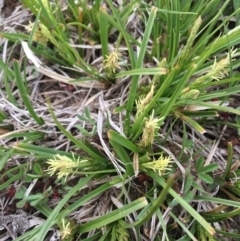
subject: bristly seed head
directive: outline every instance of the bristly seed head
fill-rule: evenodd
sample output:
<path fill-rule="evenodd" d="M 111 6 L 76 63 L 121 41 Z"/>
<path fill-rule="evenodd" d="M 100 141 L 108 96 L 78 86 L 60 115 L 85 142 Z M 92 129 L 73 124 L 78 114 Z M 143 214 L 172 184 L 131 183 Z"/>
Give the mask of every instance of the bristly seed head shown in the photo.
<path fill-rule="evenodd" d="M 163 157 L 163 155 L 159 155 L 161 156 L 156 160 L 155 158 L 152 162 L 147 162 L 140 164 L 140 168 L 141 167 L 144 169 L 152 169 L 154 171 L 158 172 L 159 175 L 162 175 L 163 172 L 167 170 L 169 170 L 171 169 L 171 165 L 168 165 L 172 162 L 171 157 L 167 156 L 169 157 Z"/>
<path fill-rule="evenodd" d="M 147 95 L 145 97 L 141 96 L 136 102 L 137 111 L 136 116 L 137 118 L 142 112 L 143 114 L 143 112 L 152 99 L 153 98 L 155 85 L 153 85 L 152 84 L 151 89 Z"/>
<path fill-rule="evenodd" d="M 65 219 L 60 220 L 62 221 L 62 227 L 60 233 L 62 240 L 64 240 L 64 239 L 69 237 L 72 233 L 73 230 L 72 229 L 70 225 L 70 222 L 67 222 L 67 224 L 65 224 Z"/>
<path fill-rule="evenodd" d="M 47 163 L 48 165 L 49 163 L 49 169 L 48 167 L 47 171 L 51 176 L 56 172 L 59 179 L 63 177 L 67 178 L 68 175 L 72 173 L 79 167 L 80 163 L 79 157 L 77 160 L 76 160 L 73 155 L 73 159 L 70 158 L 66 156 L 62 156 L 59 154 L 58 154 L 54 156 L 54 159 L 49 159 Z"/>
<path fill-rule="evenodd" d="M 111 73 L 115 73 L 116 71 L 116 69 L 121 69 L 121 67 L 119 65 L 119 60 L 122 55 L 123 54 L 119 53 L 117 50 L 109 54 L 111 55 L 106 56 L 106 60 L 103 61 L 107 64 L 105 64 L 104 68 L 109 70 Z"/>
<path fill-rule="evenodd" d="M 159 129 L 159 121 L 162 120 L 158 118 L 154 118 L 154 110 L 151 115 L 148 119 L 145 120 L 145 125 L 143 129 L 142 139 L 141 140 L 139 144 L 141 146 L 146 147 L 152 145 L 154 141 L 156 131 Z"/>
<path fill-rule="evenodd" d="M 40 27 L 38 25 L 37 28 L 36 28 L 34 33 L 33 38 L 34 41 L 43 45 L 46 45 L 48 41 L 48 39 L 42 32 Z M 29 25 L 25 26 L 25 28 L 28 32 L 32 32 L 34 27 L 34 23 L 33 23 L 30 21 L 29 20 Z"/>
<path fill-rule="evenodd" d="M 226 57 L 217 62 L 215 58 L 215 60 L 209 71 L 204 75 L 200 77 L 193 82 L 194 84 L 194 85 L 203 83 L 209 80 L 216 79 L 214 80 L 219 80 L 223 78 L 228 75 L 230 63 L 231 63 L 231 59 L 232 61 L 236 60 L 233 58 L 237 55 L 236 54 L 237 49 L 233 50 L 232 48 L 231 50 L 229 53 L 228 52 Z"/>

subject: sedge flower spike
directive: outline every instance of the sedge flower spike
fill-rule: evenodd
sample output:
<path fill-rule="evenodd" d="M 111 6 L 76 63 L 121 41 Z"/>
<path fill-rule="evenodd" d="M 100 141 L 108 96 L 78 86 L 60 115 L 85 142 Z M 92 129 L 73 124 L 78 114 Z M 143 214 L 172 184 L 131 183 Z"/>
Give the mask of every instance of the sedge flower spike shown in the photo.
<path fill-rule="evenodd" d="M 70 158 L 66 156 L 62 156 L 59 154 L 58 154 L 54 156 L 54 159 L 49 159 L 47 162 L 48 165 L 49 163 L 49 169 L 48 167 L 47 172 L 52 176 L 56 172 L 59 179 L 63 177 L 67 178 L 68 175 L 72 173 L 79 167 L 80 163 L 79 157 L 77 160 L 73 157 L 73 159 Z"/>
<path fill-rule="evenodd" d="M 190 90 L 180 96 L 181 99 L 195 99 L 199 96 L 200 92 L 200 91 L 196 89 L 191 89 L 193 90 Z"/>
<path fill-rule="evenodd" d="M 144 169 L 151 169 L 156 172 L 160 175 L 162 175 L 163 172 L 167 170 L 169 170 L 171 169 L 171 165 L 168 165 L 172 162 L 171 157 L 167 156 L 169 157 L 163 157 L 163 155 L 159 155 L 161 156 L 159 158 L 154 160 L 151 162 L 146 162 L 141 164 L 141 167 Z"/>
<path fill-rule="evenodd" d="M 226 57 L 217 62 L 215 58 L 215 60 L 213 64 L 208 71 L 207 74 L 204 75 L 200 77 L 193 82 L 193 84 L 200 84 L 205 82 L 210 79 L 220 80 L 221 79 L 228 75 L 230 63 L 231 63 L 231 59 L 232 61 L 236 60 L 233 58 L 237 55 L 236 54 L 237 49 L 233 50 L 233 48 L 227 55 Z"/>
<path fill-rule="evenodd" d="M 33 35 L 33 41 L 34 41 L 43 45 L 46 45 L 48 41 L 48 39 L 42 32 L 41 28 L 38 26 L 40 25 L 38 25 Z M 25 28 L 28 32 L 32 32 L 34 28 L 34 22 L 33 24 L 30 20 L 29 22 L 29 25 L 25 26 Z"/>
<path fill-rule="evenodd" d="M 65 219 L 62 219 L 62 227 L 60 233 L 62 240 L 69 237 L 71 235 L 73 230 L 72 229 L 70 225 L 70 222 L 67 222 L 67 224 L 65 223 Z"/>
<path fill-rule="evenodd" d="M 108 69 L 111 73 L 115 73 L 116 71 L 116 69 L 121 69 L 121 67 L 119 65 L 119 60 L 122 55 L 121 53 L 120 53 L 116 50 L 109 54 L 111 55 L 106 56 L 106 60 L 104 60 L 105 64 L 105 67 L 104 68 Z"/>
<path fill-rule="evenodd" d="M 217 80 L 221 79 L 226 76 L 228 75 L 228 66 L 229 68 L 231 58 L 234 57 L 234 56 L 236 52 L 236 48 L 235 50 L 231 50 L 228 54 L 227 52 L 227 56 L 219 61 L 220 62 L 216 62 L 216 58 L 215 60 L 211 70 L 210 71 L 207 75 L 211 78 Z M 232 60 L 234 60 L 233 58 Z"/>
<path fill-rule="evenodd" d="M 159 129 L 159 121 L 162 120 L 158 118 L 154 118 L 154 110 L 151 115 L 148 119 L 146 119 L 144 128 L 143 129 L 142 139 L 141 140 L 139 144 L 141 146 L 146 147 L 153 144 L 155 136 L 156 131 Z"/>
<path fill-rule="evenodd" d="M 152 85 L 150 90 L 148 94 L 144 97 L 141 96 L 139 99 L 139 100 L 136 101 L 137 112 L 136 116 L 139 116 L 142 112 L 143 114 L 143 112 L 152 99 L 153 98 L 155 85 Z"/>
<path fill-rule="evenodd" d="M 194 22 L 193 26 L 190 33 L 189 37 L 187 41 L 187 45 L 186 45 L 189 50 L 190 45 L 191 47 L 197 35 L 199 29 L 202 23 L 202 19 L 200 15 Z"/>

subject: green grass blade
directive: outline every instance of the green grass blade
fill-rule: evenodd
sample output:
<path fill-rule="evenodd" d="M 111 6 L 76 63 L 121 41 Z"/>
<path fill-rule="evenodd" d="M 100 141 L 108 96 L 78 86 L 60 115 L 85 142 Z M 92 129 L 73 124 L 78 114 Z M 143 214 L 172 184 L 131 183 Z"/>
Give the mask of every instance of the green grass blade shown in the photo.
<path fill-rule="evenodd" d="M 233 153 L 233 146 L 232 142 L 228 142 L 228 150 L 227 161 L 227 165 L 226 165 L 224 173 L 222 177 L 225 179 L 226 179 L 231 170 L 232 165 Z"/>
<path fill-rule="evenodd" d="M 132 213 L 140 209 L 145 207 L 148 204 L 146 198 L 144 197 L 142 198 L 140 198 L 130 203 L 123 206 L 123 207 L 113 211 L 95 220 L 82 225 L 78 228 L 78 232 L 81 233 L 82 233 L 96 229 L 107 225 L 113 222 L 123 218 Z"/>
<path fill-rule="evenodd" d="M 88 177 L 82 178 L 79 180 L 78 184 L 71 188 L 70 190 L 63 198 L 54 209 L 46 221 L 42 226 L 38 234 L 38 241 L 44 241 L 46 235 L 49 229 L 52 225 L 58 221 L 57 218 L 61 210 L 70 198 L 75 194 L 89 181 L 93 178 L 93 175 L 89 175 Z"/>
<path fill-rule="evenodd" d="M 203 107 L 208 107 L 209 109 L 213 109 L 225 112 L 229 112 L 237 115 L 240 115 L 240 110 L 235 109 L 230 107 L 221 106 L 216 104 L 213 103 L 215 102 L 203 102 L 196 100 L 188 100 L 188 104 L 191 105 Z"/>
<path fill-rule="evenodd" d="M 206 195 L 204 196 L 195 195 L 197 196 L 194 196 L 194 200 L 198 201 L 202 201 L 211 202 L 219 204 L 224 205 L 231 207 L 235 207 L 240 208 L 240 202 L 238 202 L 234 201 L 221 198 L 214 197 Z"/>
<path fill-rule="evenodd" d="M 6 90 L 7 99 L 16 106 L 18 106 L 18 104 L 12 92 L 11 87 L 12 82 L 14 79 L 14 73 L 9 67 L 8 69 L 9 64 L 8 60 L 5 64 L 0 58 L 0 66 L 3 70 L 3 76 L 4 86 Z"/>
<path fill-rule="evenodd" d="M 195 210 L 180 196 L 172 189 L 170 187 L 169 191 L 168 191 L 171 196 L 175 198 L 180 205 L 187 211 L 188 211 L 191 216 L 194 217 L 195 220 L 198 221 L 201 226 L 206 229 L 206 231 L 210 233 L 212 235 L 216 234 L 215 233 L 214 229 L 211 226 L 199 213 Z M 154 172 L 153 171 L 149 171 L 148 174 L 150 176 L 158 183 L 163 187 L 167 186 L 166 185 L 166 184 L 162 178 Z"/>
<path fill-rule="evenodd" d="M 106 60 L 106 56 L 108 56 L 108 22 L 106 16 L 106 14 L 102 11 L 107 11 L 103 8 L 102 7 L 99 11 L 99 19 L 100 35 L 102 50 L 101 48 L 103 59 Z"/>
<path fill-rule="evenodd" d="M 8 178 L 8 180 L 1 184 L 0 187 L 0 191 L 4 189 L 9 187 L 10 185 L 11 184 L 18 180 L 22 180 L 23 179 L 25 175 L 25 171 L 26 165 L 22 165 L 24 164 L 21 165 L 16 167 L 17 168 L 12 168 L 6 172 L 5 172 L 3 176 L 2 174 L 0 180 L 4 178 L 6 175 Z M 19 169 L 19 172 L 17 173 L 14 172 L 17 170 Z M 14 173 L 14 174 L 12 173 L 13 171 Z"/>
<path fill-rule="evenodd" d="M 180 31 L 179 23 L 180 25 L 180 15 L 178 14 L 168 13 L 167 16 L 167 23 L 169 40 L 169 47 L 170 45 L 169 52 L 169 57 L 168 62 L 172 62 L 173 58 L 174 59 L 178 52 L 179 51 L 178 47 L 179 43 Z M 171 5 L 171 10 L 173 11 L 177 11 L 177 13 L 180 9 L 180 1 L 177 1 L 171 0 L 169 4 Z"/>
<path fill-rule="evenodd" d="M 8 160 L 9 160 L 12 155 L 14 151 L 14 150 L 12 147 L 2 158 L 1 156 L 0 166 L 0 170 L 1 172 L 3 168 Z"/>
<path fill-rule="evenodd" d="M 116 151 L 117 156 L 121 161 L 124 165 L 125 169 L 126 167 L 126 172 L 128 175 L 129 176 L 133 176 L 134 174 L 133 166 L 133 162 L 130 158 L 126 151 L 125 150 L 122 145 L 112 140 L 109 141 L 112 146 L 113 146 L 115 153 Z"/>
<path fill-rule="evenodd" d="M 192 239 L 190 240 L 197 241 L 199 240 L 195 238 L 188 228 L 188 227 L 185 226 L 184 223 L 179 220 L 179 218 L 178 218 L 171 212 L 170 211 L 170 215 L 175 221 L 186 233 L 186 234 Z"/>
<path fill-rule="evenodd" d="M 233 2 L 234 10 L 237 11 L 236 14 L 236 25 L 240 25 L 240 11 L 239 13 L 240 5 L 240 1 L 238 0 L 233 0 Z"/>
<path fill-rule="evenodd" d="M 39 19 L 41 15 L 41 9 L 40 9 L 37 14 L 36 19 L 34 23 L 32 31 L 31 30 L 30 35 L 28 41 L 28 46 L 31 46 L 33 41 L 34 36 L 39 23 Z"/>
<path fill-rule="evenodd" d="M 126 175 L 123 175 L 123 179 L 122 177 L 116 177 L 109 181 L 92 191 L 88 193 L 78 200 L 72 204 L 68 206 L 68 208 L 62 211 L 60 215 L 61 216 L 66 216 L 81 206 L 86 203 L 93 198 L 100 195 L 101 194 L 105 191 L 109 189 L 110 189 L 117 184 L 125 183 L 124 182 L 124 178 L 126 178 Z"/>
<path fill-rule="evenodd" d="M 200 125 L 195 121 L 187 116 L 186 116 L 179 112 L 175 112 L 176 117 L 179 117 L 180 118 L 191 126 L 200 133 L 203 134 L 207 131 Z"/>
<path fill-rule="evenodd" d="M 30 153 L 37 157 L 37 158 L 41 158 L 46 159 L 51 158 L 55 155 L 57 154 L 69 157 L 70 158 L 74 157 L 73 156 L 73 154 L 71 153 L 59 150 L 56 150 L 52 148 L 49 148 L 35 145 L 22 142 L 18 142 L 20 143 L 16 143 L 13 147 L 14 149 Z M 74 154 L 75 158 L 78 158 L 79 156 Z M 25 155 L 25 153 L 22 154 Z"/>
<path fill-rule="evenodd" d="M 136 222 L 132 224 L 127 225 L 125 226 L 129 228 L 132 227 L 139 226 L 148 221 L 161 205 L 165 200 L 168 193 L 169 189 L 173 184 L 175 176 L 174 178 L 173 174 L 171 177 L 170 175 L 165 185 L 158 198 L 155 200 L 154 201 L 153 205 L 150 207 L 147 213 L 143 218 Z"/>
<path fill-rule="evenodd" d="M 27 90 L 24 84 L 24 81 L 21 75 L 20 66 L 19 68 L 19 63 L 17 60 L 13 60 L 13 65 L 16 79 L 16 83 L 23 101 L 26 107 L 33 118 L 39 125 L 43 125 L 44 123 L 43 119 L 40 117 L 38 117 L 38 116 L 34 110 L 30 100 L 29 97 Z"/>
<path fill-rule="evenodd" d="M 124 76 L 145 75 L 162 75 L 166 74 L 166 69 L 164 68 L 142 68 L 138 69 L 135 69 L 126 71 L 122 71 L 114 76 L 116 77 L 114 78 L 126 77 Z"/>
<path fill-rule="evenodd" d="M 129 37 L 125 28 L 125 27 L 122 22 L 112 2 L 113 1 L 108 0 L 105 2 L 107 2 L 111 9 L 115 18 L 117 19 L 118 26 L 117 26 L 119 30 L 123 36 L 126 43 L 126 44 L 128 51 L 129 56 L 132 68 L 135 68 L 135 60 L 132 47 L 129 40 Z M 108 18 L 112 23 L 111 18 L 110 19 Z"/>
<path fill-rule="evenodd" d="M 108 132 L 108 136 L 109 140 L 113 141 L 119 144 L 120 145 L 121 145 L 131 151 L 138 153 L 140 152 L 140 150 L 134 143 L 130 141 L 126 138 L 123 136 L 119 134 L 115 131 L 113 130 L 109 130 Z"/>
<path fill-rule="evenodd" d="M 14 42 L 18 42 L 20 40 L 28 40 L 29 36 L 25 34 L 19 33 L 10 33 L 0 32 L 0 36 L 5 38 L 9 40 Z"/>
<path fill-rule="evenodd" d="M 19 237 L 14 239 L 14 241 L 26 241 L 24 240 L 32 241 L 36 241 L 36 237 L 41 227 L 35 227 L 35 228 L 25 233 Z"/>
<path fill-rule="evenodd" d="M 222 230 L 216 229 L 216 231 L 217 233 L 222 235 L 224 237 L 229 237 L 231 239 L 232 238 L 236 240 L 240 240 L 240 236 L 239 232 L 237 233 L 231 231 L 233 230 L 231 230 L 228 232 Z"/>
<path fill-rule="evenodd" d="M 138 69 L 138 68 L 142 68 L 143 62 L 144 57 L 146 52 L 147 46 L 154 22 L 156 16 L 157 10 L 157 8 L 156 7 L 152 7 L 149 17 L 146 27 L 143 37 L 140 49 L 139 55 L 137 58 L 136 64 L 135 68 Z M 135 100 L 137 90 L 138 86 L 138 81 L 139 77 L 140 76 L 136 75 L 132 77 L 132 81 L 130 89 L 129 94 L 127 105 L 127 111 L 124 126 L 125 126 L 126 134 L 129 135 L 130 135 L 130 116 L 132 112 L 133 107 Z"/>
<path fill-rule="evenodd" d="M 49 108 L 51 115 L 54 121 L 58 127 L 62 132 L 65 136 L 66 136 L 74 143 L 83 150 L 94 158 L 98 160 L 104 164 L 104 165 L 107 164 L 107 160 L 100 154 L 98 150 L 93 147 L 89 147 L 88 145 L 85 145 L 83 141 L 80 141 L 78 140 L 69 133 L 61 124 L 57 119 L 53 112 L 54 111 L 50 108 Z"/>

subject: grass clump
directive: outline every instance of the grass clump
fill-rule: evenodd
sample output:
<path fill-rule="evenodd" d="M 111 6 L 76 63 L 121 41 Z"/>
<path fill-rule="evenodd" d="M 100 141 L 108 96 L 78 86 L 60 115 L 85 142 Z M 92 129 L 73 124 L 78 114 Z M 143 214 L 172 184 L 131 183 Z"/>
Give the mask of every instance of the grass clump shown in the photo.
<path fill-rule="evenodd" d="M 7 21 L 1 33 L 3 44 L 0 64 L 3 78 L 1 96 L 0 128 L 2 145 L 0 152 L 2 158 L 0 191 L 7 198 L 2 207 L 2 223 L 8 226 L 12 216 L 6 207 L 10 206 L 18 219 L 17 209 L 23 209 L 33 221 L 33 225 L 16 228 L 11 235 L 5 225 L 5 237 L 17 240 L 43 240 L 51 236 L 52 240 L 146 240 L 236 240 L 240 238 L 236 228 L 228 229 L 240 212 L 238 179 L 239 151 L 234 142 L 238 142 L 231 135 L 239 130 L 238 94 L 240 90 L 238 72 L 239 64 L 239 15 L 237 7 L 230 1 L 213 0 L 203 1 L 125 1 L 56 1 L 24 0 L 18 10 L 27 15 L 27 19 L 19 17 L 19 24 Z M 16 31 L 9 31 L 9 27 L 15 26 Z"/>

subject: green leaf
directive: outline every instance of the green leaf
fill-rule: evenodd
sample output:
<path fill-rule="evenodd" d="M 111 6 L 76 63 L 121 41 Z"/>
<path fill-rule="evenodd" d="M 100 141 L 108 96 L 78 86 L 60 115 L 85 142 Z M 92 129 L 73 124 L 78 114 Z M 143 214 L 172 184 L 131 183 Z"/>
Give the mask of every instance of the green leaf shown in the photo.
<path fill-rule="evenodd" d="M 240 0 L 233 0 L 233 3 L 234 9 L 236 12 L 236 25 L 240 25 L 240 14 L 239 10 L 240 6 Z"/>
<path fill-rule="evenodd" d="M 220 187 L 224 186 L 224 185 L 226 182 L 224 178 L 219 176 L 215 176 L 217 177 L 214 177 L 214 184 L 221 186 Z"/>
<path fill-rule="evenodd" d="M 92 135 L 91 133 L 90 133 L 85 129 L 81 126 L 79 125 L 75 125 L 75 126 L 84 136 L 88 136 L 88 137 Z"/>
<path fill-rule="evenodd" d="M 27 201 L 23 200 L 22 200 L 18 202 L 17 201 L 16 206 L 17 208 L 21 209 L 26 205 Z"/>
<path fill-rule="evenodd" d="M 103 227 L 118 220 L 123 218 L 132 213 L 140 209 L 145 207 L 148 203 L 145 197 L 141 198 L 140 198 L 130 203 L 123 206 L 123 207 L 108 213 L 101 217 L 96 219 L 96 220 L 88 222 L 85 224 L 79 226 L 78 231 L 80 233 L 88 232 L 89 231 Z"/>
<path fill-rule="evenodd" d="M 1 60 L 0 61 L 0 65 L 3 69 L 3 77 L 2 77 L 4 82 L 4 86 L 6 90 L 7 99 L 13 104 L 17 106 L 18 106 L 18 104 L 15 97 L 14 96 L 11 88 L 12 84 L 13 79 L 14 81 L 15 76 L 13 71 L 9 68 L 9 66 L 13 65 L 9 63 L 9 61 L 8 59 L 6 63 Z M 17 43 L 15 43 L 13 47 L 12 47 L 12 51 L 14 51 L 15 47 L 14 46 L 17 46 Z M 11 53 L 10 51 L 9 56 Z"/>
<path fill-rule="evenodd" d="M 35 194 L 24 197 L 24 200 L 29 201 L 35 200 L 38 199 L 42 199 L 43 198 L 43 194 L 39 193 L 37 194 Z"/>
<path fill-rule="evenodd" d="M 101 48 L 103 59 L 106 60 L 106 56 L 108 56 L 108 22 L 106 16 L 106 14 L 102 11 L 107 11 L 102 8 L 100 8 L 99 11 L 99 25 L 100 29 L 99 31 L 100 35 L 101 43 L 102 48 Z"/>
<path fill-rule="evenodd" d="M 230 237 L 230 241 L 233 237 L 235 240 L 240 240 L 240 235 L 238 231 L 235 231 L 235 233 L 232 229 L 228 232 L 222 230 L 216 229 L 216 232 L 220 235 L 222 235 L 222 237 Z M 227 240 L 227 238 L 224 239 Z"/>
<path fill-rule="evenodd" d="M 7 119 L 7 114 L 5 112 L 1 111 L 0 112 L 0 123 L 3 123 L 4 120 Z"/>
<path fill-rule="evenodd" d="M 26 176 L 27 178 L 25 180 L 29 181 L 29 177 L 32 181 L 34 179 L 38 179 L 42 177 L 42 175 L 32 174 L 27 174 Z"/>
<path fill-rule="evenodd" d="M 3 153 L 6 155 L 2 156 L 1 157 L 0 166 L 0 170 L 1 172 L 6 163 L 11 157 L 13 154 L 14 150 L 12 147 L 7 153 Z"/>
<path fill-rule="evenodd" d="M 43 125 L 44 123 L 43 119 L 37 115 L 33 107 L 29 98 L 29 96 L 26 88 L 24 85 L 24 81 L 21 74 L 19 63 L 17 60 L 13 60 L 13 65 L 16 79 L 16 83 L 18 87 L 21 97 L 26 107 L 33 118 L 39 125 Z"/>
<path fill-rule="evenodd" d="M 25 194 L 27 190 L 24 186 L 21 186 L 19 190 L 16 192 L 14 197 L 17 199 L 23 199 Z"/>
<path fill-rule="evenodd" d="M 20 33 L 8 33 L 0 32 L 0 36 L 4 37 L 5 38 L 14 42 L 21 40 L 19 39 L 24 40 L 28 40 L 29 36 L 28 38 L 28 35 Z"/>
<path fill-rule="evenodd" d="M 142 68 L 143 64 L 143 60 L 146 52 L 147 50 L 147 46 L 150 36 L 154 23 L 154 21 L 156 17 L 157 9 L 156 7 L 152 7 L 147 24 L 146 23 L 145 31 L 143 37 L 142 42 L 136 64 L 135 69 Z M 124 125 L 126 130 L 127 135 L 130 135 L 130 116 L 132 113 L 133 106 L 135 101 L 138 84 L 139 75 L 134 75 L 132 78 L 132 80 L 128 98 L 127 107 L 127 112 Z"/>
<path fill-rule="evenodd" d="M 212 184 L 213 182 L 213 178 L 209 175 L 205 173 L 200 173 L 202 172 L 198 173 L 198 177 L 203 181 L 209 184 Z"/>
<path fill-rule="evenodd" d="M 222 177 L 225 179 L 227 178 L 231 170 L 233 158 L 233 146 L 232 142 L 228 142 L 227 146 L 228 145 L 227 161 L 227 165 L 226 165 L 224 173 Z"/>
<path fill-rule="evenodd" d="M 212 172 L 218 169 L 219 165 L 216 163 L 212 163 L 208 165 L 201 168 L 199 171 L 202 173 Z"/>
<path fill-rule="evenodd" d="M 121 72 L 116 74 L 115 77 L 116 78 L 118 78 L 127 76 L 142 75 L 162 75 L 166 74 L 166 69 L 164 68 L 138 68 L 140 69 L 136 69 L 125 71 L 121 71 Z"/>
<path fill-rule="evenodd" d="M 140 153 L 140 149 L 134 144 L 125 137 L 119 134 L 115 131 L 113 130 L 109 130 L 108 132 L 108 136 L 109 140 L 113 141 L 117 143 L 131 151 L 135 152 L 136 153 Z"/>
<path fill-rule="evenodd" d="M 196 165 L 196 170 L 199 172 L 203 166 L 205 161 L 204 157 L 202 156 L 197 160 Z"/>
<path fill-rule="evenodd" d="M 188 175 L 186 178 L 186 181 L 184 191 L 185 194 L 189 192 L 191 187 L 192 187 L 193 181 L 193 175 L 189 174 Z"/>
<path fill-rule="evenodd" d="M 184 198 L 187 203 L 191 202 L 194 198 L 194 193 L 191 191 L 189 191 L 184 197 Z"/>
<path fill-rule="evenodd" d="M 113 146 L 114 150 L 115 151 L 117 156 L 124 165 L 126 172 L 128 176 L 133 176 L 134 174 L 133 166 L 133 162 L 130 158 L 129 155 L 121 144 L 112 140 L 109 140 L 110 144 Z"/>
<path fill-rule="evenodd" d="M 205 212 L 202 214 L 206 219 L 207 220 L 210 222 L 219 222 L 227 220 L 232 217 L 237 216 L 239 216 L 240 214 L 240 208 L 237 208 L 232 211 L 225 212 L 221 213 L 215 213 L 211 211 L 207 212 Z"/>
<path fill-rule="evenodd" d="M 182 119 L 184 121 L 190 125 L 196 130 L 200 133 L 203 134 L 207 131 L 200 125 L 195 121 L 187 116 L 186 116 L 179 112 L 175 112 L 176 117 L 178 117 Z"/>
<path fill-rule="evenodd" d="M 40 176 L 43 176 L 44 174 L 42 168 L 40 164 L 36 162 L 35 164 L 34 162 L 33 168 L 34 172 Z"/>
<path fill-rule="evenodd" d="M 16 144 L 13 148 L 17 150 L 21 150 L 21 151 L 25 152 L 23 155 L 26 155 L 26 151 L 27 152 L 32 154 L 33 155 L 38 158 L 44 159 L 53 158 L 53 156 L 57 154 L 64 155 L 70 158 L 74 157 L 73 156 L 73 154 L 71 153 L 59 150 L 58 150 L 51 148 L 44 147 L 20 142 L 21 143 L 16 143 Z M 75 158 L 77 158 L 80 156 L 74 155 Z"/>
<path fill-rule="evenodd" d="M 86 203 L 92 199 L 98 196 L 106 191 L 110 189 L 114 186 L 118 184 L 124 183 L 125 178 L 126 180 L 127 175 L 124 174 L 122 177 L 116 177 L 90 192 L 85 195 L 81 198 L 77 200 L 73 204 L 69 205 L 67 209 L 63 210 L 60 215 L 60 216 L 64 216 L 68 215 L 75 210 L 79 209 L 78 208 Z"/>
<path fill-rule="evenodd" d="M 212 202 L 218 204 L 225 205 L 231 207 L 235 207 L 240 208 L 240 202 L 238 201 L 234 201 L 226 199 L 213 197 L 207 194 L 203 196 L 196 195 L 194 198 L 195 200 L 207 202 Z"/>

